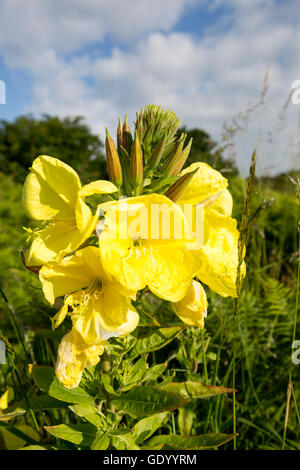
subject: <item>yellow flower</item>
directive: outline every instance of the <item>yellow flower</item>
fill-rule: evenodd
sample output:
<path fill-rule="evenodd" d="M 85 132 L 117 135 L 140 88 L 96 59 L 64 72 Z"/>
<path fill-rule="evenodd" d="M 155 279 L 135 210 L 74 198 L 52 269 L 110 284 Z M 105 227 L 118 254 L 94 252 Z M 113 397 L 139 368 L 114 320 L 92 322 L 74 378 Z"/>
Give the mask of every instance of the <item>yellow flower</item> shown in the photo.
<path fill-rule="evenodd" d="M 1 412 L 1 411 L 6 409 L 8 407 L 9 403 L 9 390 L 8 388 L 0 397 L 0 414 Z"/>
<path fill-rule="evenodd" d="M 165 196 L 157 194 L 150 194 L 118 201 L 100 206 L 106 214 L 102 224 L 103 230 L 99 237 L 99 244 L 102 261 L 110 275 L 119 282 L 127 289 L 133 289 L 137 291 L 148 286 L 151 291 L 161 298 L 175 302 L 181 300 L 186 293 L 192 279 L 195 274 L 195 253 L 186 249 L 187 241 L 184 230 L 188 225 L 180 208 L 173 202 Z"/>
<path fill-rule="evenodd" d="M 228 182 L 220 173 L 204 163 L 197 162 L 182 171 L 182 175 L 198 169 L 178 201 L 177 202 L 181 207 L 185 204 L 202 205 L 204 209 L 204 243 L 197 253 L 198 261 L 198 265 L 197 276 L 199 280 L 206 284 L 214 291 L 223 296 L 237 296 L 236 284 L 238 261 L 238 246 L 239 232 L 236 226 L 236 220 L 231 217 L 232 211 L 232 198 L 230 193 L 227 188 Z M 244 261 L 241 266 L 241 277 L 245 275 L 246 267 Z"/>
<path fill-rule="evenodd" d="M 99 247 L 89 246 L 81 250 L 59 262 L 52 261 L 44 265 L 39 273 L 45 297 L 52 305 L 57 297 L 65 296 L 64 303 L 56 317 L 56 327 L 62 322 L 67 314 L 70 314 L 74 328 L 88 345 L 92 346 L 101 344 L 112 336 L 124 336 L 135 329 L 139 320 L 138 314 L 131 304 L 130 298 L 134 298 L 136 293 L 132 290 L 127 290 L 108 278 L 101 262 Z"/>
<path fill-rule="evenodd" d="M 90 236 L 94 229 L 98 218 L 97 213 L 95 217 L 84 201 L 85 197 L 96 193 L 101 194 L 117 192 L 116 186 L 111 182 L 99 180 L 82 187 L 80 180 L 77 174 L 70 166 L 55 158 L 47 156 L 40 156 L 34 160 L 30 173 L 26 178 L 23 190 L 23 203 L 26 213 L 33 219 L 46 222 L 45 228 L 35 233 L 34 239 L 26 256 L 26 265 L 31 266 L 37 266 L 54 259 L 60 259 L 65 255 L 74 251 Z"/>
<path fill-rule="evenodd" d="M 186 324 L 190 326 L 197 326 L 204 329 L 204 319 L 207 314 L 207 301 L 205 292 L 201 284 L 197 280 L 192 280 L 192 281 L 185 297 L 181 301 L 172 304 L 173 310 L 182 321 Z"/>
<path fill-rule="evenodd" d="M 104 350 L 104 343 L 92 346 L 88 346 L 77 331 L 73 328 L 70 333 L 66 334 L 63 338 L 58 349 L 58 356 L 55 370 L 57 378 L 62 382 L 65 387 L 70 388 L 74 388 L 78 386 L 80 382 L 84 368 L 85 368 L 91 365 L 96 365 L 100 360 L 99 356 L 103 354 Z"/>

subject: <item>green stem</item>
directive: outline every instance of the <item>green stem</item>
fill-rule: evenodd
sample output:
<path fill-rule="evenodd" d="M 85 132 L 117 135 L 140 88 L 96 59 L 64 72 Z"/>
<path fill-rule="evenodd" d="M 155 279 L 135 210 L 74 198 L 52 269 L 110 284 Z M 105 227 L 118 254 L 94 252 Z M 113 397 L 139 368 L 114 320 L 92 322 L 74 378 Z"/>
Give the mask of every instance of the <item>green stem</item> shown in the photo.
<path fill-rule="evenodd" d="M 0 286 L 0 291 L 1 295 L 5 302 L 10 315 L 10 317 L 13 327 L 18 338 L 21 344 L 25 354 L 27 360 L 29 363 L 31 359 L 24 342 L 23 337 L 19 329 L 18 325 L 16 321 L 15 315 L 11 308 L 8 300 L 6 296 L 1 287 Z"/>
<path fill-rule="evenodd" d="M 287 430 L 289 417 L 290 401 L 290 392 L 293 387 L 292 377 L 293 375 L 293 363 L 292 361 L 293 349 L 292 349 L 290 366 L 288 383 L 287 390 L 286 411 L 285 416 L 284 429 L 282 443 L 282 450 L 286 449 L 285 448 Z M 296 336 L 297 322 L 299 303 L 300 278 L 300 232 L 298 238 L 299 243 L 298 244 L 298 262 L 297 277 L 296 298 L 295 311 L 294 316 L 293 331 L 292 344 L 294 343 Z"/>
<path fill-rule="evenodd" d="M 205 344 L 205 340 L 204 329 L 202 329 L 201 332 L 202 336 L 202 340 L 203 356 L 204 373 L 205 375 L 205 384 L 208 385 L 208 378 L 207 363 L 206 359 Z"/>

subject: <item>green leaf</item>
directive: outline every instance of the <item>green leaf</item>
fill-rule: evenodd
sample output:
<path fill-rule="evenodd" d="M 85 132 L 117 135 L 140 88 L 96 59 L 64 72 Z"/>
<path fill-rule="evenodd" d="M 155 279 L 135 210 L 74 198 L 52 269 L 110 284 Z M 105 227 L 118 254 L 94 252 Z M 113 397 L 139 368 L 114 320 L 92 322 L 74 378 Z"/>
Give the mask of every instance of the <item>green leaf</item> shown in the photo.
<path fill-rule="evenodd" d="M 191 433 L 194 420 L 196 416 L 194 410 L 189 408 L 190 407 L 186 407 L 184 408 L 180 408 L 178 411 L 178 422 L 179 432 L 185 436 L 189 436 Z"/>
<path fill-rule="evenodd" d="M 22 425 L 12 426 L 8 424 L 4 423 L 0 423 L 0 425 L 3 429 L 2 430 L 3 439 L 7 450 L 16 450 L 22 447 L 27 443 L 32 444 L 38 444 L 40 437 L 35 430 L 33 430 L 30 426 L 26 425 Z"/>
<path fill-rule="evenodd" d="M 162 386 L 160 388 L 164 390 L 176 393 L 186 398 L 195 399 L 207 398 L 218 395 L 226 393 L 232 393 L 234 389 L 218 386 L 214 386 L 206 385 L 200 382 L 187 381 L 185 382 L 172 382 Z"/>
<path fill-rule="evenodd" d="M 109 447 L 110 443 L 110 438 L 107 433 L 99 433 L 96 437 L 91 446 L 91 450 L 105 450 Z"/>
<path fill-rule="evenodd" d="M 104 423 L 104 419 L 98 414 L 97 410 L 93 404 L 90 404 L 86 405 L 73 405 L 68 407 L 77 415 L 85 419 L 98 428 L 98 429 L 103 427 Z"/>
<path fill-rule="evenodd" d="M 146 370 L 147 362 L 145 358 L 146 357 L 142 357 L 132 366 L 127 360 L 126 365 L 125 372 L 122 378 L 123 384 L 120 388 L 123 392 L 127 391 L 134 387 L 137 383 L 143 379 Z"/>
<path fill-rule="evenodd" d="M 145 336 L 138 339 L 135 345 L 131 350 L 129 354 L 129 358 L 133 359 L 141 354 L 146 354 L 158 350 L 162 348 L 172 341 L 175 337 L 185 329 L 185 327 L 172 327 L 168 328 L 159 328 L 149 333 Z"/>
<path fill-rule="evenodd" d="M 187 401 L 182 397 L 171 392 L 152 387 L 135 387 L 128 392 L 112 398 L 112 402 L 116 408 L 125 412 L 134 417 L 150 415 L 178 408 L 187 404 Z"/>
<path fill-rule="evenodd" d="M 80 386 L 73 389 L 69 389 L 65 388 L 61 382 L 55 377 L 55 373 L 53 368 L 44 366 L 38 366 L 34 365 L 32 369 L 32 376 L 35 383 L 41 390 L 47 393 L 52 397 L 65 402 L 77 404 L 86 404 L 93 403 L 94 399 L 83 389 Z"/>
<path fill-rule="evenodd" d="M 170 412 L 162 412 L 164 413 L 159 413 L 149 417 L 143 419 L 138 422 L 133 428 L 132 436 L 136 444 L 140 444 L 145 440 L 152 436 L 151 435 L 165 423 L 170 415 Z"/>
<path fill-rule="evenodd" d="M 161 445 L 163 444 L 163 449 L 166 450 L 178 449 L 183 450 L 198 450 L 214 448 L 224 444 L 228 442 L 234 438 L 236 434 L 212 433 L 210 434 L 205 434 L 197 436 L 168 435 L 162 435 L 153 437 L 147 444 L 147 449 L 162 449 Z"/>
<path fill-rule="evenodd" d="M 17 417 L 20 416 L 24 415 L 26 412 L 26 410 L 22 408 L 18 407 L 17 408 L 13 410 L 6 413 L 0 414 L 0 422 L 3 421 L 8 421 Z"/>
<path fill-rule="evenodd" d="M 60 408 L 65 408 L 68 406 L 65 402 L 58 400 L 53 397 L 46 395 L 39 395 L 41 396 L 31 397 L 29 399 L 29 404 L 31 409 L 35 411 L 39 411 L 44 410 Z M 25 400 L 23 400 L 19 402 L 14 405 L 18 408 L 24 409 L 24 412 L 29 410 L 25 401 Z M 13 411 L 17 411 L 16 407 Z"/>
<path fill-rule="evenodd" d="M 117 450 L 140 450 L 140 447 L 136 445 L 130 433 L 126 433 L 122 434 L 114 435 L 111 436 L 113 445 L 116 449 Z"/>
<path fill-rule="evenodd" d="M 85 423 L 81 424 L 68 424 L 70 425 L 62 424 L 54 426 L 46 426 L 45 428 L 48 433 L 57 438 L 65 440 L 74 444 L 79 445 L 86 447 L 90 447 L 94 440 L 97 434 L 97 428 L 89 423 Z"/>
<path fill-rule="evenodd" d="M 113 388 L 112 384 L 113 380 L 112 377 L 107 374 L 102 373 L 101 376 L 101 382 L 105 389 L 107 393 L 114 394 L 115 394 L 114 388 Z"/>

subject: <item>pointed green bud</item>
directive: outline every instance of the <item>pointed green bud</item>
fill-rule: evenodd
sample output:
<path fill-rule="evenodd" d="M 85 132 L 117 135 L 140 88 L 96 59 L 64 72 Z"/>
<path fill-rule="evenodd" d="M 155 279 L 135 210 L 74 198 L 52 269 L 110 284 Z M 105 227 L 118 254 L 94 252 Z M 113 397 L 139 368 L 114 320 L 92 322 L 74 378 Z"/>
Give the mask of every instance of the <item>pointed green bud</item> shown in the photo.
<path fill-rule="evenodd" d="M 188 173 L 187 173 L 179 178 L 178 180 L 169 187 L 165 194 L 165 196 L 172 200 L 174 202 L 175 202 L 179 199 L 194 175 L 198 170 L 198 168 L 193 171 Z"/>
<path fill-rule="evenodd" d="M 177 163 L 175 163 L 171 174 L 172 176 L 176 176 L 179 175 L 189 155 L 193 139 L 194 138 L 191 138 L 188 144 L 183 151 L 179 157 L 177 161 Z"/>
<path fill-rule="evenodd" d="M 120 116 L 119 117 L 119 121 L 117 131 L 117 148 L 119 152 L 121 152 L 121 148 L 123 145 L 123 125 Z"/>
<path fill-rule="evenodd" d="M 179 140 L 175 145 L 175 150 L 173 154 L 174 155 L 169 156 L 166 162 L 162 171 L 165 176 L 173 176 L 179 174 L 177 173 L 176 172 L 176 168 L 180 159 L 182 152 L 184 143 L 186 136 L 186 134 L 182 133 Z"/>
<path fill-rule="evenodd" d="M 131 152 L 130 170 L 131 180 L 135 188 L 141 185 L 143 181 L 143 158 L 142 149 L 137 130 L 135 133 L 135 137 L 132 145 Z"/>
<path fill-rule="evenodd" d="M 127 114 L 126 113 L 123 127 L 123 147 L 129 154 L 132 141 L 132 137 L 130 131 Z"/>
<path fill-rule="evenodd" d="M 110 181 L 114 183 L 119 189 L 122 184 L 122 170 L 118 153 L 113 140 L 108 131 L 105 127 L 106 133 L 106 139 L 105 143 L 106 151 L 107 165 Z"/>
<path fill-rule="evenodd" d="M 143 139 L 143 143 L 146 145 L 149 145 L 152 139 L 153 131 L 153 123 L 150 123 L 149 127 L 148 127 Z"/>
<path fill-rule="evenodd" d="M 164 151 L 166 142 L 167 140 L 166 136 L 160 140 L 156 146 L 154 151 L 151 156 L 148 165 L 149 171 L 156 169 L 160 162 Z"/>

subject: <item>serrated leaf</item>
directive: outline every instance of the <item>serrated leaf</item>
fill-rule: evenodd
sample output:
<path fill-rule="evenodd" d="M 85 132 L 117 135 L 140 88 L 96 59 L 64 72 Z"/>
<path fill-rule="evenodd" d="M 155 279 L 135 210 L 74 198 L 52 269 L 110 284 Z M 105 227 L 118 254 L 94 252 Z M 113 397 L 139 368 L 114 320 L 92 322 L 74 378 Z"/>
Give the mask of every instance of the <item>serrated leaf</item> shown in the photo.
<path fill-rule="evenodd" d="M 130 433 L 121 433 L 123 434 L 113 435 L 111 437 L 113 446 L 118 450 L 140 450 L 140 447 L 136 445 Z"/>
<path fill-rule="evenodd" d="M 73 424 L 65 425 L 67 424 L 62 424 L 55 426 L 46 426 L 45 428 L 48 433 L 57 438 L 65 440 L 74 444 L 79 445 L 86 447 L 90 447 L 94 440 L 97 434 L 97 428 L 93 425 L 89 423 L 85 423 L 81 424 Z"/>
<path fill-rule="evenodd" d="M 209 434 L 205 434 L 197 436 L 168 435 L 162 435 L 153 437 L 150 441 L 147 442 L 147 449 L 162 449 L 161 445 L 163 444 L 163 449 L 166 450 L 201 450 L 214 448 L 223 445 L 231 440 L 235 437 L 235 434 L 213 433 Z"/>
<path fill-rule="evenodd" d="M 172 410 L 186 405 L 187 401 L 182 397 L 171 392 L 152 387 L 144 387 L 135 387 L 128 392 L 112 398 L 112 402 L 116 408 L 125 412 L 133 417 L 137 417 L 150 415 L 164 411 Z"/>
<path fill-rule="evenodd" d="M 147 439 L 150 438 L 153 433 L 162 426 L 164 422 L 166 422 L 171 413 L 168 412 L 162 412 L 164 413 L 159 413 L 149 417 L 144 418 L 134 425 L 133 429 L 132 436 L 136 444 L 140 444 Z"/>
<path fill-rule="evenodd" d="M 82 388 L 80 386 L 73 389 L 68 389 L 63 386 L 61 382 L 55 377 L 55 373 L 53 368 L 44 366 L 39 366 L 33 365 L 31 373 L 34 381 L 37 386 L 43 391 L 47 393 L 52 397 L 65 402 L 77 404 L 86 404 L 93 403 L 94 399 Z"/>
<path fill-rule="evenodd" d="M 135 345 L 131 350 L 129 354 L 129 358 L 133 359 L 141 354 L 146 354 L 158 350 L 162 348 L 172 341 L 179 333 L 185 329 L 184 327 L 171 327 L 169 328 L 158 328 L 143 337 L 138 339 Z"/>
<path fill-rule="evenodd" d="M 187 381 L 185 382 L 172 382 L 158 388 L 176 393 L 186 398 L 195 399 L 207 398 L 218 395 L 226 393 L 232 393 L 234 389 L 218 386 L 212 386 L 204 384 L 200 382 Z"/>

